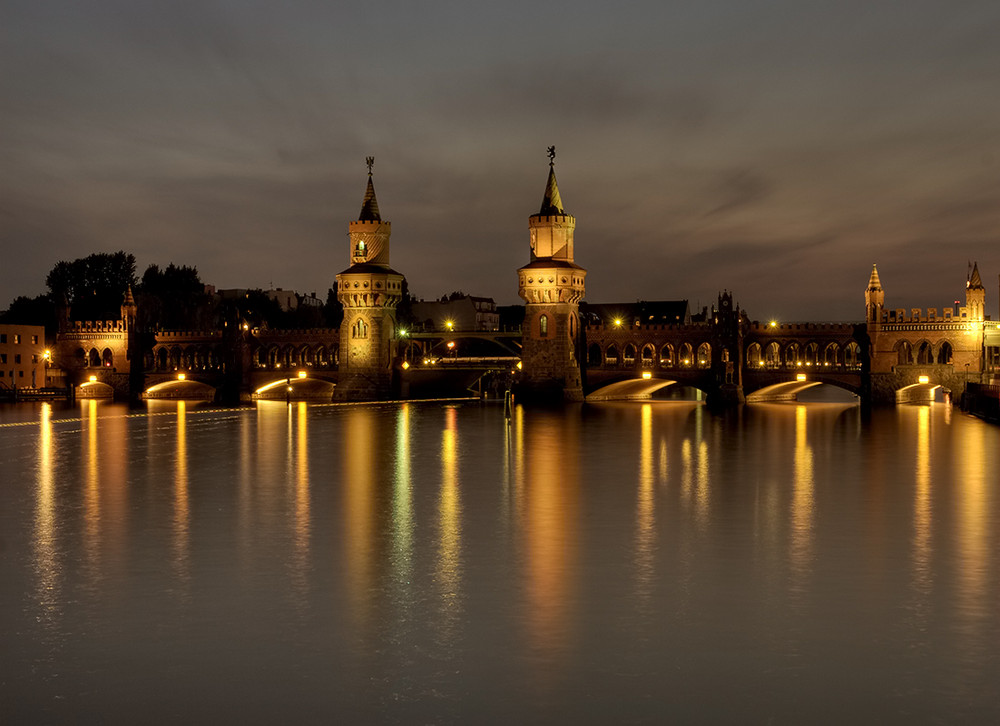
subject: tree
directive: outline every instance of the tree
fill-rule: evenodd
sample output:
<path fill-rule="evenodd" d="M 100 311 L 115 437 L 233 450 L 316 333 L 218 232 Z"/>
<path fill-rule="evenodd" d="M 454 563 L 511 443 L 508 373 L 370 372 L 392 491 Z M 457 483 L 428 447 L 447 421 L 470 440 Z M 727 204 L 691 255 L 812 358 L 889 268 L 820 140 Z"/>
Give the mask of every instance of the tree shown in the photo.
<path fill-rule="evenodd" d="M 171 263 L 162 271 L 157 264 L 150 265 L 145 271 L 137 289 L 137 300 L 140 325 L 148 329 L 175 330 L 195 330 L 211 328 L 214 324 L 215 306 L 212 296 L 207 294 L 196 267 L 180 266 Z"/>
<path fill-rule="evenodd" d="M 121 251 L 114 253 L 96 253 L 70 262 L 60 261 L 52 268 L 46 279 L 50 298 L 57 306 L 64 300 L 71 305 L 71 318 L 75 320 L 118 320 L 126 289 L 136 284 L 134 255 Z"/>
<path fill-rule="evenodd" d="M 46 339 L 53 339 L 57 331 L 58 325 L 56 308 L 49 296 L 44 294 L 33 298 L 22 296 L 15 298 L 7 310 L 0 313 L 0 322 L 13 324 L 45 326 Z"/>

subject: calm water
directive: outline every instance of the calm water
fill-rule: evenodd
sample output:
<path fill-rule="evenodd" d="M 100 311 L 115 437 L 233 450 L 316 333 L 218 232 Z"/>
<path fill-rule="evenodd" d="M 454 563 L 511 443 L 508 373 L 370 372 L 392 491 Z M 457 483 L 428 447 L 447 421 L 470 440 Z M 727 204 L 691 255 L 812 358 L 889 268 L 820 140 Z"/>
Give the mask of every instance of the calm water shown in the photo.
<path fill-rule="evenodd" d="M 1000 430 L 938 405 L 876 411 L 866 420 L 857 409 L 827 404 L 751 406 L 723 418 L 687 403 L 605 404 L 555 411 L 517 410 L 508 428 L 499 408 L 470 405 L 320 406 L 263 402 L 253 409 L 219 411 L 182 403 L 149 404 L 148 415 L 88 401 L 70 409 L 22 406 L 0 410 L 0 723 L 1000 723 Z"/>

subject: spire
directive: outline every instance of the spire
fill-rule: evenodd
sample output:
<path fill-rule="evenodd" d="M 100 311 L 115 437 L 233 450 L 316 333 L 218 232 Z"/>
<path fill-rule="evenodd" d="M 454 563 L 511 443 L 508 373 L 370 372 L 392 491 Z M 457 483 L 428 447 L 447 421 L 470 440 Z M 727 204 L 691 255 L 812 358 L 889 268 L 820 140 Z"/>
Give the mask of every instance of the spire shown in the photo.
<path fill-rule="evenodd" d="M 368 179 L 366 191 L 363 201 L 362 208 L 359 217 L 359 221 L 381 221 L 380 215 L 372 178 L 372 169 L 374 162 L 374 157 L 367 157 L 366 162 L 368 166 Z"/>
<path fill-rule="evenodd" d="M 984 289 L 978 269 L 977 263 L 973 263 L 972 271 L 967 284 L 967 289 Z"/>
<path fill-rule="evenodd" d="M 877 270 L 877 267 L 874 263 L 872 271 L 870 278 L 868 289 L 875 291 L 880 291 L 882 290 L 879 277 Z"/>
<path fill-rule="evenodd" d="M 123 306 L 135 306 L 135 303 L 131 286 L 129 283 L 124 298 Z"/>
<path fill-rule="evenodd" d="M 545 193 L 539 214 L 539 216 L 545 216 L 566 215 L 558 188 L 554 168 L 555 146 L 548 147 L 548 153 L 550 160 L 550 170 L 547 182 Z"/>

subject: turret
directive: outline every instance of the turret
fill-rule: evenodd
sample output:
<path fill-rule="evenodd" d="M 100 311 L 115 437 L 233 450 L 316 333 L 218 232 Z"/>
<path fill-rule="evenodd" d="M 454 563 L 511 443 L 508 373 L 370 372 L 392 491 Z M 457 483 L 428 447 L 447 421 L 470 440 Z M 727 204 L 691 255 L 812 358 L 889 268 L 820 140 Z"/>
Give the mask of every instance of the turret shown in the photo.
<path fill-rule="evenodd" d="M 525 318 L 522 327 L 523 338 L 522 357 L 524 388 L 530 397 L 560 397 L 569 400 L 581 400 L 583 395 L 578 349 L 580 342 L 579 317 L 579 302 L 584 296 L 586 271 L 574 262 L 573 241 L 576 220 L 564 210 L 554 171 L 555 147 L 549 147 L 550 169 L 541 207 L 538 213 L 529 217 L 530 263 L 518 270 L 519 295 L 525 302 Z"/>
<path fill-rule="evenodd" d="M 881 320 L 881 314 L 884 303 L 884 292 L 881 286 L 876 264 L 873 265 L 868 286 L 865 292 L 865 297 L 867 312 L 867 319 L 868 324 L 877 323 Z"/>
<path fill-rule="evenodd" d="M 983 321 L 985 318 L 985 288 L 982 283 L 977 263 L 973 263 L 973 267 L 967 279 L 966 292 L 966 302 L 967 316 L 970 321 Z"/>

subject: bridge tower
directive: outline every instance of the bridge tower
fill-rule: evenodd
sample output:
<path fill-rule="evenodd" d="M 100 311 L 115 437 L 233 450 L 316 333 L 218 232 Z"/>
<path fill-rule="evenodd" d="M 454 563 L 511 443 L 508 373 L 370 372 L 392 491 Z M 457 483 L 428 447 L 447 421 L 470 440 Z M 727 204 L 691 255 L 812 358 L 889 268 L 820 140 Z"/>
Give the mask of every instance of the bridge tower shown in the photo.
<path fill-rule="evenodd" d="M 972 270 L 967 281 L 966 292 L 966 304 L 968 320 L 972 322 L 982 323 L 985 319 L 985 289 L 982 283 L 977 263 L 974 263 Z"/>
<path fill-rule="evenodd" d="M 359 219 L 349 223 L 349 234 L 351 266 L 336 276 L 337 296 L 345 311 L 340 328 L 339 380 L 333 396 L 340 400 L 374 400 L 388 397 L 392 390 L 392 366 L 395 356 L 396 334 L 396 308 L 401 299 L 404 276 L 389 267 L 391 223 L 381 219 L 372 178 L 373 157 L 368 157 L 368 179 Z"/>
<path fill-rule="evenodd" d="M 873 264 L 873 268 L 870 277 L 868 287 L 865 292 L 865 296 L 867 312 L 867 321 L 869 325 L 876 324 L 881 321 L 881 315 L 884 304 L 884 292 L 881 286 L 876 264 Z"/>
<path fill-rule="evenodd" d="M 540 211 L 529 217 L 530 262 L 518 270 L 520 296 L 526 304 L 522 333 L 522 389 L 529 397 L 583 401 L 581 371 L 578 353 L 580 337 L 579 304 L 584 295 L 586 271 L 574 262 L 573 246 L 574 242 L 575 218 L 565 212 L 557 184 L 554 169 L 555 148 L 549 147 L 550 169 Z"/>

